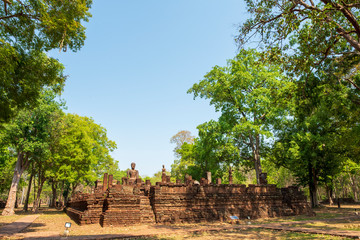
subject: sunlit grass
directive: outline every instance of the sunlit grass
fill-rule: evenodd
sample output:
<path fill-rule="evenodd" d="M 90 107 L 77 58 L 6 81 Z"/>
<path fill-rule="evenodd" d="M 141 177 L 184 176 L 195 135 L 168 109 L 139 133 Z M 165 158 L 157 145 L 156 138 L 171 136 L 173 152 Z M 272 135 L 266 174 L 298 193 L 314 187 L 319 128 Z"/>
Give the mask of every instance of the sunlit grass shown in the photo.
<path fill-rule="evenodd" d="M 347 239 L 326 235 L 322 235 L 266 230 L 261 228 L 255 229 L 250 229 L 245 227 L 241 229 L 235 229 L 232 227 L 242 227 L 236 224 L 232 225 L 225 222 L 219 222 L 188 224 L 173 224 L 165 225 L 157 224 L 124 226 L 102 227 L 98 224 L 79 226 L 74 222 L 62 211 L 46 208 L 40 208 L 39 217 L 22 234 L 37 234 L 44 236 L 51 234 L 61 235 L 65 229 L 65 222 L 71 222 L 70 236 L 103 235 L 112 234 L 125 234 L 134 236 L 138 235 L 140 239 L 151 239 L 155 240 L 164 239 L 176 240 L 185 239 L 195 239 L 199 240 L 212 239 L 295 239 Z M 297 227 L 326 230 L 332 229 L 337 230 L 360 231 L 360 220 L 343 218 L 350 216 L 356 217 L 354 213 L 354 208 L 360 208 L 358 204 L 357 206 L 347 206 L 341 209 L 330 207 L 315 209 L 316 216 L 298 216 L 260 219 L 240 220 L 238 224 L 248 225 L 250 220 L 250 225 L 265 224 L 286 224 L 287 227 Z M 0 217 L 0 223 L 4 224 L 9 223 L 31 213 L 26 213 L 19 211 L 17 216 Z M 141 238 L 142 235 L 154 236 L 153 237 Z M 220 230 L 225 228 L 231 228 L 227 230 Z M 212 232 L 211 229 L 218 229 Z"/>

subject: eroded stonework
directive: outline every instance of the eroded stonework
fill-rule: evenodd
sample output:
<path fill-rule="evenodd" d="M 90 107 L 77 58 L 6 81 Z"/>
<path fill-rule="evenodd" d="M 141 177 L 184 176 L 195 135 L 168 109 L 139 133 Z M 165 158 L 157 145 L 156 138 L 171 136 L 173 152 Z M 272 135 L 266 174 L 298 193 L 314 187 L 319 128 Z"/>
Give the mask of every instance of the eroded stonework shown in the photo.
<path fill-rule="evenodd" d="M 231 215 L 241 218 L 251 218 L 289 216 L 304 214 L 313 214 L 303 193 L 296 187 L 291 187 L 279 189 L 275 185 L 265 184 L 248 186 L 235 184 L 221 184 L 220 179 L 216 180 L 217 184 L 209 183 L 208 179 L 202 178 L 198 185 L 189 175 L 183 185 L 178 179 L 175 183 L 170 182 L 170 178 L 163 170 L 162 182 L 158 182 L 155 186 L 151 186 L 150 181 L 143 182 L 140 178 L 134 179 L 123 178 L 122 184 L 114 181 L 112 175 L 105 174 L 103 182 L 97 180 L 94 194 L 79 194 L 70 200 L 66 209 L 67 214 L 78 224 L 88 224 L 99 223 L 103 226 L 115 226 L 145 223 L 169 223 L 215 221 L 227 221 Z"/>

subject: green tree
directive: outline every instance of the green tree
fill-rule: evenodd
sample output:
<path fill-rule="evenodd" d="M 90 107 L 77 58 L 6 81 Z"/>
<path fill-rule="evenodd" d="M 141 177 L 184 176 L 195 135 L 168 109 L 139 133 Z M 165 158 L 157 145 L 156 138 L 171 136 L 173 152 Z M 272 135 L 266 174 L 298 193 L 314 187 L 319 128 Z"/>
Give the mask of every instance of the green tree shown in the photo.
<path fill-rule="evenodd" d="M 110 154 L 116 147 L 115 143 L 107 138 L 106 129 L 95 123 L 93 119 L 86 117 L 82 117 L 75 114 L 66 114 L 64 117 L 64 123 L 62 126 L 62 132 L 56 147 L 56 151 L 53 157 L 55 161 L 59 163 L 58 167 L 54 168 L 55 172 L 52 172 L 51 178 L 53 182 L 63 181 L 67 183 L 67 186 L 71 186 L 72 192 L 80 183 L 91 184 L 103 174 L 104 169 L 109 169 L 115 164 L 116 164 Z"/>
<path fill-rule="evenodd" d="M 342 84 L 335 84 L 330 81 L 337 81 L 327 72 L 322 75 L 313 75 L 307 78 L 306 83 L 298 85 L 295 99 L 296 103 L 292 118 L 288 118 L 286 123 L 277 131 L 277 138 L 274 149 L 274 161 L 291 170 L 297 178 L 298 183 L 309 186 L 311 203 L 313 207 L 318 205 L 317 193 L 319 185 L 331 186 L 332 178 L 341 171 L 348 155 L 346 140 L 352 130 L 353 122 L 350 100 L 347 98 L 348 88 Z"/>
<path fill-rule="evenodd" d="M 2 138 L 7 147 L 15 152 L 17 156 L 16 166 L 15 167 L 6 206 L 1 215 L 10 215 L 14 214 L 14 209 L 18 185 L 22 174 L 28 167 L 30 163 L 42 158 L 49 153 L 49 147 L 48 142 L 50 134 L 50 129 L 51 115 L 60 108 L 59 104 L 54 101 L 55 95 L 46 91 L 38 101 L 38 107 L 33 110 L 22 110 L 10 123 L 5 125 Z"/>
<path fill-rule="evenodd" d="M 183 131 L 179 131 L 178 133 L 171 137 L 170 142 L 171 143 L 176 144 L 175 149 L 174 147 L 174 152 L 176 157 L 180 157 L 179 156 L 177 152 L 177 151 L 185 142 L 188 143 L 192 144 L 194 141 L 194 136 L 192 136 L 190 131 L 182 130 Z"/>
<path fill-rule="evenodd" d="M 176 152 L 179 157 L 179 158 L 174 160 L 174 162 L 171 166 L 171 176 L 176 179 L 184 180 L 185 175 L 188 174 L 193 175 L 188 171 L 193 168 L 194 168 L 195 162 L 193 150 L 194 144 L 189 144 L 191 143 L 184 142 Z"/>
<path fill-rule="evenodd" d="M 225 133 L 221 124 L 221 123 L 212 120 L 203 124 L 202 124 L 197 127 L 199 137 L 195 139 L 193 150 L 194 155 L 195 163 L 191 170 L 190 174 L 197 177 L 199 179 L 206 176 L 206 172 L 211 171 L 213 178 L 223 178 L 228 169 L 231 164 L 238 165 L 240 156 L 239 155 L 239 150 L 236 146 L 233 138 Z"/>
<path fill-rule="evenodd" d="M 279 65 L 262 62 L 260 54 L 254 50 L 241 50 L 235 59 L 228 61 L 228 67 L 223 67 L 215 66 L 205 77 L 205 79 L 194 85 L 188 92 L 200 97 L 210 99 L 210 104 L 215 106 L 216 111 L 221 111 L 219 122 L 226 131 L 228 137 L 232 137 L 235 145 L 240 151 L 240 155 L 243 160 L 252 162 L 253 166 L 256 171 L 257 182 L 259 183 L 259 176 L 262 172 L 261 165 L 261 155 L 265 153 L 268 143 L 267 139 L 272 136 L 271 128 L 287 116 L 287 99 L 291 96 L 293 85 L 280 72 Z"/>
<path fill-rule="evenodd" d="M 1 141 L 1 137 L 0 136 L 0 141 L 1 145 L 0 150 L 0 198 L 4 199 L 4 197 L 6 198 L 5 194 L 3 193 L 7 192 L 11 185 L 11 180 L 13 173 L 14 168 L 16 161 L 16 153 L 7 147 L 5 143 Z"/>
<path fill-rule="evenodd" d="M 191 146 L 194 142 L 194 136 L 192 136 L 190 131 L 183 130 L 178 132 L 178 133 L 171 137 L 170 142 L 171 143 L 176 144 L 175 148 L 174 149 L 174 154 L 176 158 L 171 166 L 171 176 L 176 179 L 180 179 L 182 180 L 184 179 L 185 169 L 192 164 L 187 160 L 185 160 L 185 152 L 184 152 L 186 148 Z M 180 150 L 181 149 L 184 144 L 184 149 Z"/>
<path fill-rule="evenodd" d="M 78 51 L 84 43 L 85 37 L 85 28 L 82 24 L 83 21 L 87 21 L 90 16 L 89 10 L 92 3 L 92 0 L 63 0 L 65 1 L 51 0 L 46 2 L 38 0 L 2 0 L 3 4 L 0 8 L 0 124 L 9 120 L 19 109 L 32 107 L 38 104 L 36 100 L 40 95 L 44 86 L 52 87 L 56 91 L 60 91 L 65 80 L 65 76 L 62 74 L 63 66 L 56 60 L 47 56 L 42 52 L 57 48 L 64 51 L 68 48 L 74 51 Z"/>

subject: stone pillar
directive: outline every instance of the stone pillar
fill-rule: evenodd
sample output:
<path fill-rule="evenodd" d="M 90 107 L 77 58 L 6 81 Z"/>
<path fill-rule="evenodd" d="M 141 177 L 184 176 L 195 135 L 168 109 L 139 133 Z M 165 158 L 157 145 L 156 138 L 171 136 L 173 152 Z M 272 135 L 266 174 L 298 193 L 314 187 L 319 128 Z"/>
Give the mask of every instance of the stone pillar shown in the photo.
<path fill-rule="evenodd" d="M 216 184 L 219 185 L 221 184 L 221 178 L 217 178 L 216 180 Z"/>
<path fill-rule="evenodd" d="M 207 175 L 208 184 L 211 184 L 212 183 L 211 172 L 208 172 L 206 173 Z"/>
<path fill-rule="evenodd" d="M 108 185 L 109 190 L 111 187 L 112 189 L 113 183 L 113 175 L 109 175 L 108 180 L 109 180 Z"/>
<path fill-rule="evenodd" d="M 181 180 L 180 179 L 176 179 L 176 184 L 181 184 Z"/>
<path fill-rule="evenodd" d="M 107 190 L 108 186 L 108 173 L 106 173 L 104 174 L 103 183 L 103 192 L 105 192 Z"/>
<path fill-rule="evenodd" d="M 186 180 L 186 184 L 188 185 L 192 184 L 193 180 L 192 181 L 192 176 L 189 176 L 189 174 Z"/>

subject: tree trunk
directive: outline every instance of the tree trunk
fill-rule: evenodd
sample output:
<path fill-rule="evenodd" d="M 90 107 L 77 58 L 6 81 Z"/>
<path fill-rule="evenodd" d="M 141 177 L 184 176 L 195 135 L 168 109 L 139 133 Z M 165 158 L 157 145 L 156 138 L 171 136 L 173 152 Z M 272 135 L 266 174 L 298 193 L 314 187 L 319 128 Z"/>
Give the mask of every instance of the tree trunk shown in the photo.
<path fill-rule="evenodd" d="M 32 208 L 34 208 L 34 205 L 36 197 L 36 177 L 34 173 L 33 189 L 33 193 L 34 195 L 33 200 L 33 204 Z"/>
<path fill-rule="evenodd" d="M 320 204 L 318 204 L 317 193 L 317 189 L 316 185 L 312 184 L 309 184 L 310 195 L 311 205 L 312 208 L 316 207 Z"/>
<path fill-rule="evenodd" d="M 66 186 L 64 192 L 63 191 L 64 202 L 63 207 L 65 207 L 67 205 L 68 199 L 70 188 L 70 186 Z"/>
<path fill-rule="evenodd" d="M 35 174 L 31 173 L 29 182 L 27 192 L 25 201 L 23 209 L 24 211 L 28 211 L 28 204 L 31 191 L 32 179 L 34 175 Z"/>
<path fill-rule="evenodd" d="M 57 191 L 56 187 L 57 187 L 55 182 L 52 182 L 51 188 L 52 186 L 52 195 L 50 207 L 53 208 L 57 207 L 56 206 L 56 201 L 57 193 L 56 189 Z"/>
<path fill-rule="evenodd" d="M 41 179 L 39 183 L 38 184 L 38 189 L 36 199 L 34 202 L 32 211 L 37 214 L 38 210 L 40 203 L 41 200 L 40 199 L 43 185 L 45 181 L 45 179 Z"/>
<path fill-rule="evenodd" d="M 309 163 L 309 170 L 308 168 L 309 174 L 309 189 L 310 193 L 311 207 L 313 208 L 318 206 L 319 205 L 317 195 L 317 181 L 316 176 L 314 172 L 314 170 L 311 163 Z"/>
<path fill-rule="evenodd" d="M 258 134 L 255 138 L 256 142 L 255 146 L 253 146 L 254 163 L 256 175 L 256 178 L 257 184 L 260 184 L 260 175 L 262 172 L 261 164 L 260 159 L 260 139 Z"/>
<path fill-rule="evenodd" d="M 327 196 L 329 200 L 329 205 L 333 205 L 333 203 L 334 205 L 332 196 L 333 194 L 333 190 L 331 186 L 326 185 L 326 190 Z"/>
<path fill-rule="evenodd" d="M 20 205 L 23 205 L 24 199 L 24 193 L 26 188 L 24 186 L 21 193 L 21 196 Z"/>
<path fill-rule="evenodd" d="M 11 215 L 15 214 L 14 210 L 16 199 L 16 195 L 19 182 L 22 174 L 25 168 L 24 159 L 24 153 L 20 152 L 18 154 L 17 162 L 14 171 L 14 173 L 7 201 L 6 206 L 2 213 L 3 216 Z"/>
<path fill-rule="evenodd" d="M 353 193 L 355 203 L 356 202 L 358 202 L 358 191 L 356 181 L 354 175 L 349 173 L 349 177 L 351 182 L 351 186 Z"/>
<path fill-rule="evenodd" d="M 59 207 L 60 205 L 61 204 L 63 203 L 63 199 L 64 187 L 64 181 L 62 184 L 60 195 L 59 193 L 59 206 L 56 207 Z"/>

